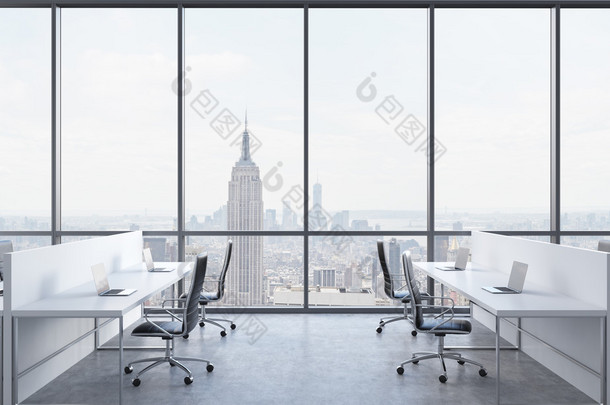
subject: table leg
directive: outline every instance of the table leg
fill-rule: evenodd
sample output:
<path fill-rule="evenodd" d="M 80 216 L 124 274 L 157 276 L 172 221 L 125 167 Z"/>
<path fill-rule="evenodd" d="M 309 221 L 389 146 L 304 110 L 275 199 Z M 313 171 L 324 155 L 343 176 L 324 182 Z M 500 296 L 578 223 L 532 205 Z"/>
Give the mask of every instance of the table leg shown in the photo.
<path fill-rule="evenodd" d="M 98 317 L 94 318 L 94 327 L 96 330 L 94 334 L 94 346 L 95 350 L 98 350 L 99 348 L 99 330 L 97 329 L 99 326 Z"/>
<path fill-rule="evenodd" d="M 119 392 L 118 390 L 119 398 L 119 404 L 122 404 L 122 385 L 123 376 L 122 378 L 123 368 L 123 317 L 121 316 L 118 318 L 119 322 L 119 378 Z"/>
<path fill-rule="evenodd" d="M 443 297 L 444 297 L 445 293 L 445 288 L 444 284 L 441 283 L 440 286 L 441 291 L 440 296 Z M 444 301 L 442 299 L 440 305 L 444 305 Z M 444 314 L 442 314 L 441 319 L 443 319 L 445 318 Z"/>
<path fill-rule="evenodd" d="M 18 350 L 18 333 L 17 329 L 18 325 L 18 318 L 13 316 L 12 325 L 12 387 L 12 393 L 11 391 L 12 399 L 12 404 L 18 404 L 18 360 L 17 356 Z"/>
<path fill-rule="evenodd" d="M 500 318 L 496 315 L 496 349 L 495 347 L 496 353 L 496 403 L 499 405 L 500 403 Z"/>
<path fill-rule="evenodd" d="M 600 380 L 600 404 L 606 405 L 607 391 L 607 327 L 607 318 L 605 317 L 600 318 L 601 340 L 601 351 L 602 355 L 601 357 Z"/>

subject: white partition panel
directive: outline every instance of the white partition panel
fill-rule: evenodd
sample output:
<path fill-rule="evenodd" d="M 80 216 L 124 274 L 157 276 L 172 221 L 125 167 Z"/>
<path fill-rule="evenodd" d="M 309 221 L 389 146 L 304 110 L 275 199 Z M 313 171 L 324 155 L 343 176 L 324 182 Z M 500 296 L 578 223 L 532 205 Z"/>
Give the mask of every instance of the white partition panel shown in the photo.
<path fill-rule="evenodd" d="M 525 285 L 526 289 L 529 281 L 542 286 L 547 286 L 549 290 L 555 291 L 573 297 L 578 298 L 585 302 L 607 308 L 607 275 L 609 254 L 602 252 L 531 240 L 482 232 L 472 232 L 472 262 L 484 268 L 504 272 L 509 275 L 514 260 L 529 264 Z"/>
<path fill-rule="evenodd" d="M 84 284 L 90 283 L 92 292 L 96 292 L 90 267 L 94 264 L 101 262 L 105 264 L 107 274 L 142 262 L 143 239 L 141 231 L 137 231 L 18 252 L 10 253 L 4 273 L 5 279 L 3 331 L 12 334 L 11 311 L 26 305 Z M 20 372 L 68 343 L 81 334 L 93 328 L 95 322 L 91 319 L 24 318 L 19 321 L 17 333 L 19 360 L 17 368 Z M 91 335 L 20 379 L 18 401 L 22 401 L 75 364 L 94 350 L 94 337 Z M 5 343 L 3 350 L 3 362 L 4 378 L 3 403 L 9 404 L 11 400 L 11 347 Z M 103 341 L 118 332 L 116 321 L 105 328 Z"/>
<path fill-rule="evenodd" d="M 596 251 L 482 232 L 472 232 L 472 265 L 506 273 L 507 283 L 513 260 L 528 263 L 528 270 L 523 291 L 528 289 L 528 282 L 602 308 L 608 309 L 608 272 L 610 268 L 610 254 Z M 565 318 L 524 318 L 521 325 L 523 329 L 581 362 L 595 371 L 601 371 L 601 327 L 599 319 Z M 521 350 L 596 400 L 599 400 L 599 379 L 589 372 L 566 359 L 541 343 L 525 334 L 521 334 Z M 514 344 L 514 329 L 503 322 L 501 328 L 503 337 Z M 475 318 L 493 330 L 496 326 L 480 311 L 474 311 Z"/>
<path fill-rule="evenodd" d="M 104 263 L 108 273 L 142 262 L 142 255 L 143 241 L 141 231 L 137 231 L 41 248 L 12 253 L 10 258 L 11 268 L 7 276 L 10 287 L 8 291 L 8 298 L 13 309 L 86 283 L 91 283 L 92 289 L 95 290 L 90 267 L 97 263 Z"/>

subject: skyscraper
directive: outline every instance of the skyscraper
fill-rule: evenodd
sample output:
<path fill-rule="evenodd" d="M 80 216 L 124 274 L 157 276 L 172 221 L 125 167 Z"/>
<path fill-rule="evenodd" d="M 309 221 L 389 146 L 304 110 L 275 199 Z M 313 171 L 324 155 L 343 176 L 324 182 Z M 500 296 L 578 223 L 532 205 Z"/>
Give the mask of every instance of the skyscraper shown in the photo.
<path fill-rule="evenodd" d="M 389 243 L 389 270 L 391 274 L 402 274 L 402 268 L 400 260 L 401 260 L 401 248 L 396 238 L 392 238 Z"/>
<path fill-rule="evenodd" d="M 328 220 L 322 208 L 322 187 L 320 183 L 316 182 L 313 186 L 313 206 L 310 212 L 309 217 L 309 224 L 310 230 L 318 231 L 319 230 L 326 230 Z"/>
<path fill-rule="evenodd" d="M 227 206 L 227 229 L 244 231 L 263 230 L 263 214 L 262 185 L 259 168 L 251 159 L 249 145 L 249 136 L 246 116 L 245 127 L 242 137 L 242 143 L 241 156 L 233 168 L 229 185 L 229 196 Z M 234 247 L 228 273 L 226 303 L 230 305 L 260 305 L 265 303 L 263 288 L 263 269 L 262 265 L 263 253 L 263 236 L 233 236 Z"/>

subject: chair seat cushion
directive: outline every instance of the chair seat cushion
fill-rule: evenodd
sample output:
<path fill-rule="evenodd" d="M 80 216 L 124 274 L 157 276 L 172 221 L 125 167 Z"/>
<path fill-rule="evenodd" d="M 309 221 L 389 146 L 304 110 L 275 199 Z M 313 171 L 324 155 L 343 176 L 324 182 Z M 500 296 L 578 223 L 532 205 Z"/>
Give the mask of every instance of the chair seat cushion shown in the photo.
<path fill-rule="evenodd" d="M 216 292 L 204 292 L 200 295 L 199 299 L 199 303 L 203 305 L 204 304 L 210 301 L 215 301 L 219 299 L 218 297 L 218 293 Z"/>
<path fill-rule="evenodd" d="M 404 291 L 400 290 L 402 291 L 394 291 L 394 298 L 396 299 L 400 299 L 403 303 L 407 303 L 410 302 L 411 297 L 408 291 Z"/>
<path fill-rule="evenodd" d="M 472 325 L 468 320 L 460 319 L 454 319 L 450 321 L 443 324 L 432 332 L 439 335 L 450 334 L 465 334 L 470 333 L 472 329 Z M 441 318 L 437 319 L 424 318 L 423 323 L 417 328 L 425 331 L 430 331 L 436 326 L 442 323 L 444 321 Z"/>
<path fill-rule="evenodd" d="M 159 328 L 149 322 L 145 322 L 135 327 L 131 334 L 133 336 L 166 336 Z M 165 322 L 155 322 L 158 326 L 167 332 L 174 335 L 178 335 L 182 334 L 182 322 L 172 321 L 167 321 Z"/>

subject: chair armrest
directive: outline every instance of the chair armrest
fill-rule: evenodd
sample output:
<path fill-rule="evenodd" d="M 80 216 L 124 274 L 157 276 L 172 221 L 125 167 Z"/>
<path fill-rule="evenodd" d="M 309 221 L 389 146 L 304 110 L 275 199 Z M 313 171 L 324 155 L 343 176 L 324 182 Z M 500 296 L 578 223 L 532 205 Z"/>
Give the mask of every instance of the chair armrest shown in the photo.
<path fill-rule="evenodd" d="M 173 319 L 178 321 L 182 321 L 182 319 L 178 316 L 168 309 L 155 307 L 147 307 L 146 310 L 145 319 L 148 319 L 148 316 L 159 315 L 168 315 Z"/>
<path fill-rule="evenodd" d="M 430 296 L 425 299 L 431 300 L 438 299 L 442 301 L 450 301 L 452 306 L 429 304 L 415 304 L 422 308 L 436 308 L 441 309 L 441 312 L 434 317 L 434 319 L 439 319 L 437 318 L 443 317 L 448 314 L 451 316 L 429 330 L 432 331 L 438 328 L 448 322 L 454 319 L 455 315 L 454 310 L 454 306 L 455 304 L 453 299 L 449 297 Z"/>
<path fill-rule="evenodd" d="M 149 316 L 156 314 L 165 314 L 169 315 L 173 318 L 180 320 L 180 318 L 176 317 L 176 316 L 166 309 L 160 308 L 148 308 L 147 312 L 144 317 L 146 322 L 156 327 L 160 333 L 161 333 L 169 337 L 170 337 L 174 336 L 162 328 L 156 323 L 149 318 Z"/>
<path fill-rule="evenodd" d="M 181 298 L 166 299 L 162 302 L 161 307 L 162 308 L 164 308 L 166 302 L 182 302 L 182 303 L 186 302 L 186 297 L 179 297 Z M 150 308 L 153 309 L 155 308 Z"/>
<path fill-rule="evenodd" d="M 424 300 L 430 300 L 428 301 L 432 300 L 433 302 L 434 297 L 429 295 L 427 292 L 423 292 L 422 294 L 421 292 L 421 299 Z"/>

